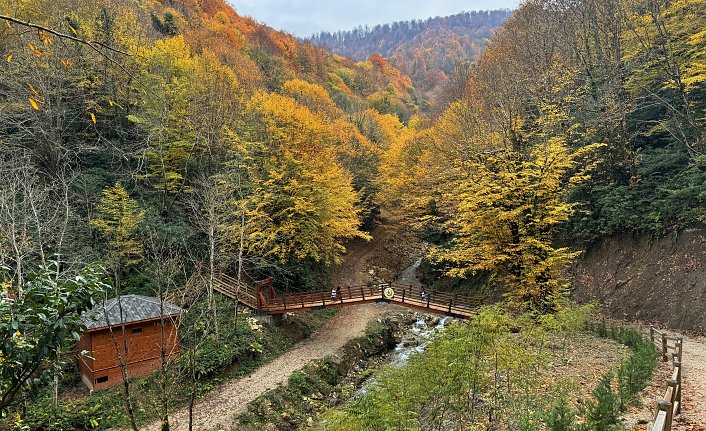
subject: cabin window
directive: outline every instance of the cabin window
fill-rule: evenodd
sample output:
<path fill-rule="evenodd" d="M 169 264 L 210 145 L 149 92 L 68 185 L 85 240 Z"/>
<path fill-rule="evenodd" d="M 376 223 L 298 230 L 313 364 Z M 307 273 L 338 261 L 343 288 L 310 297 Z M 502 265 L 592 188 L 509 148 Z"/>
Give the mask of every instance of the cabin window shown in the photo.
<path fill-rule="evenodd" d="M 133 334 L 138 334 L 143 332 L 143 328 L 133 328 L 132 331 Z"/>
<path fill-rule="evenodd" d="M 96 384 L 103 383 L 108 381 L 108 376 L 102 376 L 97 378 L 96 377 L 95 382 Z"/>

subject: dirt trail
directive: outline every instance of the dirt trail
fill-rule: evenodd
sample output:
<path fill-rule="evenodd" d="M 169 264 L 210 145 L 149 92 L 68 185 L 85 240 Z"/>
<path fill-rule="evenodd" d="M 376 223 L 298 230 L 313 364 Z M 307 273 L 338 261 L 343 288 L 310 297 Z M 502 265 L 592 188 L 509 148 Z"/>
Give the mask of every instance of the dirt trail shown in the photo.
<path fill-rule="evenodd" d="M 682 410 L 680 415 L 676 416 L 672 431 L 706 431 L 706 337 L 700 336 L 689 336 L 668 331 L 669 335 L 683 335 L 683 375 L 682 379 L 683 389 Z M 640 406 L 631 409 L 627 416 L 627 423 L 630 428 L 638 425 L 651 423 L 654 417 L 655 401 L 662 398 L 666 389 L 666 381 L 672 377 L 672 366 L 671 362 L 660 362 L 651 382 L 644 392 Z M 642 426 L 636 429 L 647 429 Z"/>
<path fill-rule="evenodd" d="M 272 362 L 260 368 L 242 379 L 234 380 L 215 389 L 196 402 L 194 409 L 194 430 L 230 430 L 248 404 L 268 390 L 286 381 L 291 374 L 313 360 L 337 353 L 351 339 L 363 335 L 368 322 L 377 318 L 392 308 L 382 304 L 368 304 L 344 308 L 309 338 L 299 343 L 295 347 Z M 170 416 L 171 431 L 180 431 L 188 429 L 188 410 L 184 408 Z M 156 422 L 142 429 L 149 431 L 160 431 L 160 423 Z"/>
<path fill-rule="evenodd" d="M 691 431 L 704 430 L 706 426 L 706 337 L 696 337 L 684 336 L 682 362 L 683 360 L 683 405 L 681 418 L 678 419 L 678 430 Z"/>

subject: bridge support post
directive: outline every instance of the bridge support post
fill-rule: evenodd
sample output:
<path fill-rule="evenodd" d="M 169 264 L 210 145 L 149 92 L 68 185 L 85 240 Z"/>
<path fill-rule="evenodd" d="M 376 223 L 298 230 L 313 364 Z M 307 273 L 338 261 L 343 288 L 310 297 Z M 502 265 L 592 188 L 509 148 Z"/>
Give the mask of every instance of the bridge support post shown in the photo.
<path fill-rule="evenodd" d="M 284 314 L 255 314 L 253 317 L 259 322 L 271 326 L 279 326 L 282 322 Z"/>

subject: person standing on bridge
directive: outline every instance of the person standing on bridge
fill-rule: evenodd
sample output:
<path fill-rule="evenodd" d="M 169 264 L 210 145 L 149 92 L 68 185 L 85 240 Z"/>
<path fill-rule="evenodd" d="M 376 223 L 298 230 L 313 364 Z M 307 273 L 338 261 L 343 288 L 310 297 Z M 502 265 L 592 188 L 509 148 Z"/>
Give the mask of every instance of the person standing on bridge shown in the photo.
<path fill-rule="evenodd" d="M 339 289 L 340 288 L 334 287 L 331 292 L 331 296 L 332 300 L 335 300 L 337 298 L 337 294 Z"/>
<path fill-rule="evenodd" d="M 421 300 L 424 300 L 426 292 L 425 291 L 425 287 L 422 285 L 420 288 L 419 292 Z"/>
<path fill-rule="evenodd" d="M 342 299 L 341 294 L 341 289 L 340 285 L 336 287 L 336 292 L 335 292 L 337 300 L 338 299 Z"/>

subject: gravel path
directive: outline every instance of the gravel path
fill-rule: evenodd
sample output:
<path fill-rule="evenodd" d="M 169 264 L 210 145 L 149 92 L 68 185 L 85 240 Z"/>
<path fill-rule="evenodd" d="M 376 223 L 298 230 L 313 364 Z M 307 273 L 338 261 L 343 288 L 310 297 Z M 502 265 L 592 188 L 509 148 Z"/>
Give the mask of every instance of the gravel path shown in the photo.
<path fill-rule="evenodd" d="M 706 425 L 706 337 L 696 337 L 684 336 L 683 343 L 683 353 L 682 357 L 683 365 L 683 404 L 682 414 L 678 421 L 679 429 L 688 430 L 703 430 Z"/>
<path fill-rule="evenodd" d="M 358 306 L 345 307 L 309 338 L 299 343 L 289 351 L 273 361 L 241 379 L 234 380 L 215 389 L 197 401 L 194 410 L 194 430 L 231 430 L 239 414 L 243 412 L 247 404 L 268 390 L 287 381 L 290 374 L 306 365 L 310 361 L 338 353 L 347 342 L 356 337 L 363 335 L 368 322 L 379 317 L 391 308 L 383 304 L 367 304 Z M 183 409 L 169 416 L 172 431 L 188 430 L 188 409 Z M 160 431 L 160 423 L 156 422 L 142 429 L 150 431 Z"/>

